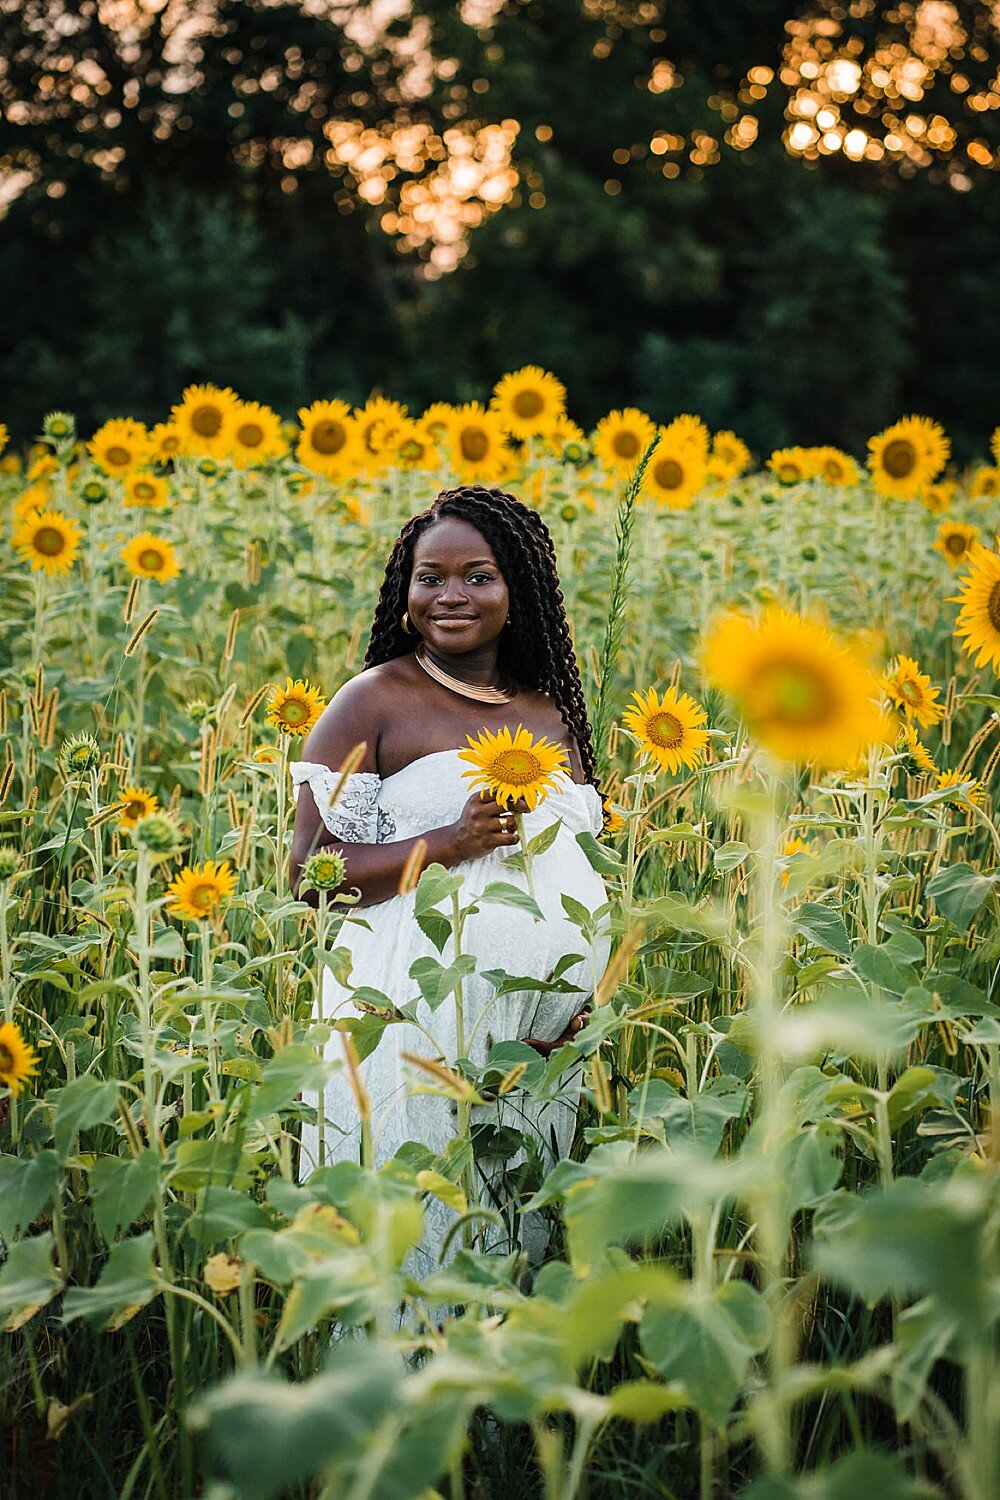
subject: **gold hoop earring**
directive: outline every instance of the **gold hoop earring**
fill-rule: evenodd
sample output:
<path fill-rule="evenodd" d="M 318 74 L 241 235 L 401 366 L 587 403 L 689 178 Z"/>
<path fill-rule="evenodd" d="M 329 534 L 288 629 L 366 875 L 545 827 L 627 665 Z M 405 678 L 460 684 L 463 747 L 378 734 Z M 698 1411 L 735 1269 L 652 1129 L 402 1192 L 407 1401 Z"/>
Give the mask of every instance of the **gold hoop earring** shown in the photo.
<path fill-rule="evenodd" d="M 404 634 L 411 635 L 416 633 L 411 627 L 409 620 L 408 611 L 404 611 L 401 620 L 401 628 Z"/>

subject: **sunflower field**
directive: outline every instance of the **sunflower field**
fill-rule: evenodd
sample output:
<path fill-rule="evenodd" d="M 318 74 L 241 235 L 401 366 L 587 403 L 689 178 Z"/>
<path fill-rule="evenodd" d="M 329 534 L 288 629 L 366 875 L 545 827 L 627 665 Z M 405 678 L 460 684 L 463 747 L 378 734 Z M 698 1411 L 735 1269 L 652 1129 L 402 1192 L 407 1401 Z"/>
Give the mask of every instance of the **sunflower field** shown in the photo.
<path fill-rule="evenodd" d="M 796 446 L 755 458 L 740 439 L 685 414 L 663 426 L 636 409 L 613 410 L 588 434 L 571 422 L 557 377 L 532 366 L 505 376 L 487 400 L 414 413 L 378 394 L 360 408 L 320 399 L 290 418 L 210 384 L 190 387 L 157 427 L 114 418 L 83 440 L 70 413 L 49 412 L 31 449 L 0 452 L 0 1000 L 0 1490 L 5 1496 L 337 1500 L 748 1496 L 748 1500 L 995 1500 L 1000 1491 L 1000 833 L 995 792 L 1000 751 L 1000 427 L 970 470 L 952 464 L 947 434 L 929 417 L 907 416 L 871 438 L 866 454 Z M 484 1069 L 452 1056 L 412 1083 L 459 1100 L 555 1095 L 582 1072 L 583 1097 L 573 1152 L 546 1173 L 533 1155 L 505 1175 L 505 1212 L 540 1211 L 549 1231 L 544 1264 L 493 1252 L 467 1107 L 446 1155 L 411 1142 L 386 1166 L 340 1163 L 299 1179 L 299 1143 L 332 1067 L 352 1069 L 416 994 L 360 995 L 335 1065 L 313 1005 L 325 966 L 349 982 L 338 937 L 352 916 L 349 868 L 332 852 L 312 860 L 313 906 L 290 889 L 291 764 L 329 697 L 361 668 L 385 560 L 402 524 L 447 485 L 468 479 L 501 486 L 541 512 L 552 536 L 591 720 L 606 817 L 602 836 L 577 836 L 609 890 L 614 947 L 585 1028 L 547 1059 L 518 1041 L 498 1044 Z M 453 1213 L 454 1239 L 435 1274 L 417 1282 L 404 1264 L 432 1199 Z M 454 882 L 434 864 L 406 872 L 447 960 Z M 597 914 L 570 914 L 585 934 Z"/>

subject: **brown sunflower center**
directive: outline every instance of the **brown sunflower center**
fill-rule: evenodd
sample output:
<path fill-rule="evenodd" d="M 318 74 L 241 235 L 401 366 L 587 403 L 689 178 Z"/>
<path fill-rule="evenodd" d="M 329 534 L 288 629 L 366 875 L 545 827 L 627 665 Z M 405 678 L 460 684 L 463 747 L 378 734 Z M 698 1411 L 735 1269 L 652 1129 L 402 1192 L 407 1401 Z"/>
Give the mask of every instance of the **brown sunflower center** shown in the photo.
<path fill-rule="evenodd" d="M 945 538 L 945 548 L 947 552 L 954 556 L 962 556 L 966 550 L 966 538 L 960 533 L 952 533 Z"/>
<path fill-rule="evenodd" d="M 640 447 L 639 439 L 634 432 L 622 430 L 616 433 L 613 439 L 612 446 L 615 453 L 622 458 L 633 458 L 638 455 Z"/>
<path fill-rule="evenodd" d="M 286 724 L 296 727 L 306 722 L 309 716 L 309 707 L 303 700 L 291 698 L 283 703 L 278 711 L 281 720 Z"/>
<path fill-rule="evenodd" d="M 212 883 L 206 882 L 192 885 L 187 892 L 187 898 L 190 904 L 200 911 L 204 912 L 210 910 L 219 895 L 216 888 Z"/>
<path fill-rule="evenodd" d="M 258 424 L 251 422 L 242 425 L 238 428 L 237 435 L 238 440 L 243 446 L 252 448 L 258 446 L 263 442 L 264 436 L 263 429 Z"/>
<path fill-rule="evenodd" d="M 222 413 L 218 407 L 210 404 L 203 404 L 196 407 L 191 415 L 191 427 L 199 436 L 210 439 L 217 436 L 222 426 Z"/>
<path fill-rule="evenodd" d="M 916 706 L 923 702 L 923 695 L 918 684 L 912 680 L 905 679 L 897 683 L 897 691 L 902 699 L 911 706 Z"/>
<path fill-rule="evenodd" d="M 174 453 L 179 449 L 180 443 L 179 437 L 175 434 L 167 434 L 161 439 L 160 448 L 163 453 Z"/>
<path fill-rule="evenodd" d="M 519 418 L 527 420 L 534 418 L 543 410 L 544 400 L 542 396 L 536 389 L 525 389 L 517 393 L 512 403 L 514 412 Z"/>
<path fill-rule="evenodd" d="M 797 465 L 788 462 L 780 464 L 777 473 L 779 480 L 783 483 L 789 484 L 797 482 L 801 477 L 801 472 Z"/>
<path fill-rule="evenodd" d="M 489 450 L 489 438 L 485 431 L 480 428 L 471 427 L 463 430 L 460 437 L 460 447 L 463 458 L 472 463 L 483 461 Z"/>
<path fill-rule="evenodd" d="M 67 544 L 65 536 L 57 527 L 43 526 L 34 535 L 34 546 L 36 551 L 46 557 L 58 557 L 65 549 Z"/>
<path fill-rule="evenodd" d="M 529 784 L 537 778 L 542 769 L 539 760 L 528 750 L 513 748 L 500 752 L 493 761 L 492 774 L 494 782 L 517 786 Z"/>
<path fill-rule="evenodd" d="M 912 474 L 917 462 L 917 452 L 912 442 L 906 439 L 896 439 L 888 443 L 882 455 L 882 465 L 892 478 L 903 479 Z"/>
<path fill-rule="evenodd" d="M 137 799 L 133 799 L 126 802 L 124 806 L 125 813 L 128 817 L 135 818 L 141 817 L 146 812 L 146 806 L 144 801 Z"/>
<path fill-rule="evenodd" d="M 683 726 L 677 717 L 667 712 L 658 712 L 650 717 L 647 726 L 647 734 L 652 743 L 661 748 L 674 749 L 682 742 L 684 734 Z"/>
<path fill-rule="evenodd" d="M 843 478 L 844 470 L 838 461 L 834 460 L 827 460 L 823 466 L 824 476 L 829 480 L 835 482 Z"/>
<path fill-rule="evenodd" d="M 684 467 L 676 460 L 669 457 L 656 464 L 654 470 L 655 478 L 660 487 L 666 489 L 678 489 L 684 482 Z"/>
<path fill-rule="evenodd" d="M 323 419 L 318 422 L 312 431 L 311 440 L 313 448 L 322 455 L 329 456 L 335 454 L 343 447 L 346 441 L 346 431 L 342 423 L 331 419 Z"/>
<path fill-rule="evenodd" d="M 1000 580 L 992 585 L 987 603 L 987 611 L 990 622 L 996 632 L 1000 632 Z"/>
<path fill-rule="evenodd" d="M 108 448 L 105 455 L 106 461 L 114 467 L 127 467 L 132 461 L 132 453 L 122 445 L 116 444 Z"/>
<path fill-rule="evenodd" d="M 147 500 L 155 498 L 156 490 L 154 486 L 147 481 L 139 481 L 135 486 L 134 493 L 137 499 Z"/>
<path fill-rule="evenodd" d="M 10 1074 L 13 1070 L 15 1066 L 15 1058 L 11 1052 L 5 1044 L 0 1043 L 0 1075 Z"/>

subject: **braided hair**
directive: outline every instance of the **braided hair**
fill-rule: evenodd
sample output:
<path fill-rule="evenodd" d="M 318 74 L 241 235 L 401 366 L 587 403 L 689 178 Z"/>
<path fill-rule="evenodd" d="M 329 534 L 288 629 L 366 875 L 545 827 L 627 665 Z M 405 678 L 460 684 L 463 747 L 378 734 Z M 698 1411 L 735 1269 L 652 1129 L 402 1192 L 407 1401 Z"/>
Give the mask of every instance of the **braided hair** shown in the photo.
<path fill-rule="evenodd" d="M 414 649 L 414 637 L 403 632 L 400 621 L 406 606 L 417 538 L 439 521 L 451 516 L 467 521 L 480 532 L 492 549 L 509 590 L 509 628 L 500 635 L 497 664 L 519 681 L 546 692 L 555 703 L 567 728 L 576 739 L 586 780 L 602 793 L 596 775 L 592 734 L 557 573 L 556 556 L 551 536 L 541 516 L 509 493 L 477 483 L 441 491 L 430 508 L 406 521 L 390 553 L 374 617 L 364 664 L 365 669 L 405 655 Z"/>

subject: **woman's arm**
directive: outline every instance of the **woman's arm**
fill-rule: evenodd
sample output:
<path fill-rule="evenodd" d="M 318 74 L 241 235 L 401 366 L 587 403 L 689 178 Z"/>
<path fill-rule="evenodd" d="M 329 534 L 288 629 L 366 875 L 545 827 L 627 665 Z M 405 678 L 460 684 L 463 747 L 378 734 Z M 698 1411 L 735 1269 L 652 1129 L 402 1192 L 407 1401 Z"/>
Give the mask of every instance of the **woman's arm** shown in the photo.
<path fill-rule="evenodd" d="M 315 907 L 319 896 L 314 890 L 298 892 L 302 866 L 311 854 L 322 848 L 337 851 L 345 860 L 347 888 L 357 886 L 363 892 L 358 906 L 372 905 L 395 896 L 405 866 L 418 841 L 417 837 L 381 844 L 357 843 L 333 839 L 322 819 L 310 788 L 303 784 L 298 796 L 289 861 L 289 883 L 300 899 Z M 353 770 L 377 773 L 377 750 L 381 719 L 382 692 L 378 683 L 361 675 L 344 685 L 324 711 L 305 741 L 302 758 L 338 769 L 362 741 L 366 751 Z M 420 834 L 427 846 L 424 864 L 439 863 L 447 867 L 518 842 L 517 832 L 504 832 L 499 823 L 500 809 L 493 799 L 472 793 L 458 821 Z"/>

